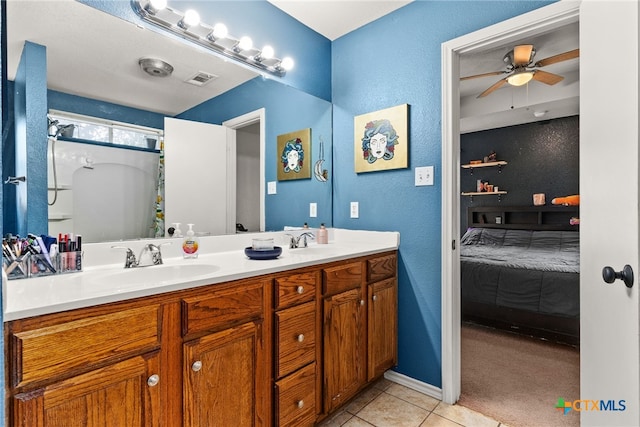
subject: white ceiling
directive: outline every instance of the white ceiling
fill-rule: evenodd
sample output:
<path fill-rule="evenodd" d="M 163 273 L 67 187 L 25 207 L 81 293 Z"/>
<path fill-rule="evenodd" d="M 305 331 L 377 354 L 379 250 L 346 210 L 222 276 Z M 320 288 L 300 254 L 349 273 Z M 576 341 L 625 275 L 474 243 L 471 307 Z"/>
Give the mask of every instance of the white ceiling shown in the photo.
<path fill-rule="evenodd" d="M 296 19 L 332 41 L 409 3 L 414 0 L 352 0 L 348 1 L 324 0 L 267 0 L 271 3 Z"/>
<path fill-rule="evenodd" d="M 257 76 L 255 71 L 224 60 L 197 47 L 188 47 L 183 43 L 117 18 L 73 0 L 7 1 L 8 43 L 8 78 L 13 79 L 25 39 L 47 46 L 48 85 L 52 89 L 174 116 Z M 545 71 L 564 75 L 566 79 L 551 88 L 535 81 L 522 88 L 505 87 L 480 100 L 475 97 L 503 76 L 496 76 L 464 81 L 460 85 L 463 132 L 505 126 L 534 120 L 532 111 L 545 110 L 547 114 L 538 120 L 565 115 L 577 114 L 578 59 L 546 67 Z M 403 0 L 372 1 L 292 0 L 269 0 L 273 4 L 311 28 L 333 40 L 409 3 Z M 578 28 L 577 24 L 524 40 L 520 43 L 535 44 L 537 60 L 578 47 Z M 461 76 L 504 70 L 502 58 L 516 43 L 461 56 Z M 173 75 L 165 78 L 151 77 L 140 70 L 138 60 L 143 57 L 155 57 L 169 62 L 174 68 Z M 218 75 L 217 79 L 200 88 L 184 82 L 200 71 Z"/>

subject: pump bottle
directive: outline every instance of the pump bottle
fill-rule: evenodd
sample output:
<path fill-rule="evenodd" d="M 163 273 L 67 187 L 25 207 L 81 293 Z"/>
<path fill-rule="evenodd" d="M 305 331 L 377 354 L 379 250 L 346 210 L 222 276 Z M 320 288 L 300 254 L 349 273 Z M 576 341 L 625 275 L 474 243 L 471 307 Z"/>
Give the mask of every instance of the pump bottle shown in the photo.
<path fill-rule="evenodd" d="M 198 258 L 199 243 L 198 239 L 195 235 L 193 228 L 193 224 L 188 224 L 188 230 L 182 244 L 183 254 L 183 258 Z"/>

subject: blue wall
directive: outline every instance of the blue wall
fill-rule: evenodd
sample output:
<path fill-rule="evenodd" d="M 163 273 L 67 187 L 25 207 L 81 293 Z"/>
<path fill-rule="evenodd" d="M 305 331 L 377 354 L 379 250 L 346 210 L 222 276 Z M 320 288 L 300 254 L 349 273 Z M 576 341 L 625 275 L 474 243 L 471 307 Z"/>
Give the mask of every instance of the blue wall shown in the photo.
<path fill-rule="evenodd" d="M 416 1 L 333 42 L 332 47 L 332 100 L 334 107 L 333 131 L 334 149 L 334 226 L 343 228 L 399 231 L 401 235 L 399 273 L 399 357 L 398 372 L 441 388 L 441 181 L 441 43 L 542 6 L 550 2 L 526 1 Z M 405 103 L 409 103 L 409 169 L 354 174 L 354 116 Z M 414 187 L 414 167 L 435 165 L 435 186 Z M 349 204 L 352 200 L 360 203 L 360 219 L 349 219 Z"/>
<path fill-rule="evenodd" d="M 328 182 L 320 182 L 313 177 L 313 171 L 310 179 L 277 181 L 277 195 L 265 195 L 265 227 L 267 231 L 282 230 L 285 225 L 301 226 L 305 217 L 311 227 L 319 227 L 320 223 L 332 224 L 332 202 L 331 191 L 333 180 L 331 170 L 331 137 L 332 133 L 331 106 L 329 102 L 269 79 L 258 77 L 246 83 L 177 116 L 178 118 L 218 124 L 224 121 L 264 107 L 266 112 L 265 147 L 266 164 L 265 177 L 266 182 L 277 180 L 277 168 L 281 165 L 278 161 L 277 142 L 278 135 L 311 127 L 311 152 L 306 156 L 312 168 L 319 155 L 319 138 L 322 137 L 325 143 L 325 160 L 324 167 L 330 171 Z M 309 202 L 317 202 L 317 218 L 309 218 Z"/>
<path fill-rule="evenodd" d="M 331 92 L 331 43 L 328 39 L 312 30 L 271 4 L 263 0 L 251 1 L 228 1 L 168 0 L 169 6 L 183 12 L 191 8 L 199 12 L 202 22 L 212 26 L 219 22 L 225 23 L 231 35 L 238 38 L 247 35 L 251 37 L 256 47 L 260 48 L 268 43 L 273 46 L 277 57 L 291 56 L 295 62 L 295 68 L 287 73 L 283 78 L 272 77 L 276 80 L 297 88 L 326 100 L 330 100 Z M 126 20 L 137 23 L 166 35 L 165 31 L 145 22 L 134 13 L 129 0 L 78 0 L 84 3 Z"/>

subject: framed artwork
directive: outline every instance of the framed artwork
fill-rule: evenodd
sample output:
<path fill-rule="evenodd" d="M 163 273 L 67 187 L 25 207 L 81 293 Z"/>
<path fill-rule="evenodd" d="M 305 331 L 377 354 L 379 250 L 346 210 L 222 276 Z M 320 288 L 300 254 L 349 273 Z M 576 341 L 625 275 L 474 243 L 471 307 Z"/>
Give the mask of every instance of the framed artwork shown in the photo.
<path fill-rule="evenodd" d="M 408 103 L 362 115 L 354 117 L 354 160 L 356 173 L 404 168 L 408 168 Z"/>
<path fill-rule="evenodd" d="M 277 174 L 277 178 L 279 181 L 311 178 L 311 170 L 310 166 L 311 160 L 311 129 L 308 128 L 276 136 L 277 138 L 278 161 Z"/>

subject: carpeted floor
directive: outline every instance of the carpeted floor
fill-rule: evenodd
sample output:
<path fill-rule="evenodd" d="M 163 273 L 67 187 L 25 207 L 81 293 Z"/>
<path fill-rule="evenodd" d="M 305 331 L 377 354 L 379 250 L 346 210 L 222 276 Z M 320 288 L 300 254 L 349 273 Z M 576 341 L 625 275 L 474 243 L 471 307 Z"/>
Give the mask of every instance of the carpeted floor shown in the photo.
<path fill-rule="evenodd" d="M 461 363 L 462 393 L 458 404 L 482 413 L 506 424 L 511 427 L 568 426 L 579 426 L 579 413 L 571 410 L 565 415 L 555 407 L 560 397 L 569 402 L 579 399 L 579 349 L 572 347 L 543 341 L 511 333 L 463 323 L 461 331 Z"/>

